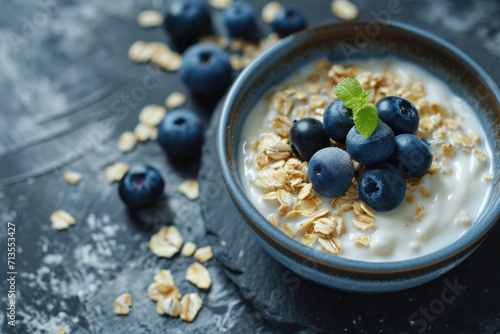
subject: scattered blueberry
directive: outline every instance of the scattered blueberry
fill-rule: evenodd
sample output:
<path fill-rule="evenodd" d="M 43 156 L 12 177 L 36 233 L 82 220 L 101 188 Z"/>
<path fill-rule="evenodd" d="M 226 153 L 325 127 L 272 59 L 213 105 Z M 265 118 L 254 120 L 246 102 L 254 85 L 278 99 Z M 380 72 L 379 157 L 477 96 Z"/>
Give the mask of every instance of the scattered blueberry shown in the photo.
<path fill-rule="evenodd" d="M 305 18 L 301 12 L 296 9 L 287 6 L 283 6 L 278 12 L 274 20 L 271 24 L 274 31 L 282 37 L 284 37 L 296 32 L 302 30 L 307 26 Z"/>
<path fill-rule="evenodd" d="M 397 135 L 405 133 L 415 134 L 418 128 L 419 120 L 419 115 L 417 110 L 413 104 L 405 99 L 393 96 L 382 98 L 376 105 L 379 118 L 385 123 L 390 126 L 394 133 Z"/>
<path fill-rule="evenodd" d="M 232 68 L 230 63 L 228 54 L 216 45 L 212 43 L 202 43 L 191 46 L 187 49 L 183 56 L 183 62 L 180 70 L 180 74 L 183 80 L 190 88 L 194 92 L 203 96 L 219 96 L 225 92 L 232 82 Z"/>
<path fill-rule="evenodd" d="M 131 166 L 127 173 L 124 175 L 119 184 L 119 195 L 123 202 L 131 209 L 142 209 L 150 206 L 157 202 L 163 193 L 164 185 L 164 181 L 158 170 L 148 165 L 142 164 L 137 164 L 132 166 Z"/>
<path fill-rule="evenodd" d="M 211 21 L 208 7 L 204 2 L 197 0 L 173 0 L 167 8 L 164 17 L 165 17 L 164 24 L 166 29 L 171 35 L 174 40 L 194 41 L 203 34 L 207 34 L 211 29 Z"/>
<path fill-rule="evenodd" d="M 167 113 L 166 115 L 158 127 L 158 141 L 161 145 L 171 156 L 185 159 L 198 157 L 203 143 L 203 127 L 201 118 L 194 112 L 186 110 L 175 110 Z"/>
<path fill-rule="evenodd" d="M 348 153 L 340 148 L 328 147 L 329 148 L 324 148 L 315 153 L 311 159 L 308 166 L 308 177 L 312 184 L 314 189 L 319 195 L 327 197 L 335 197 L 344 193 L 351 183 L 354 175 L 354 169 L 352 160 Z"/>
<path fill-rule="evenodd" d="M 248 37 L 254 32 L 256 27 L 255 18 L 255 12 L 252 6 L 245 2 L 240 1 L 235 3 L 229 7 L 224 10 L 223 15 L 224 21 L 229 30 L 230 34 L 235 37 Z"/>
<path fill-rule="evenodd" d="M 392 155 L 388 158 L 388 162 L 394 165 L 404 177 L 423 175 L 428 170 L 432 163 L 433 158 L 428 142 L 424 139 L 411 134 L 402 134 L 397 136 L 396 137 L 396 147 Z"/>
<path fill-rule="evenodd" d="M 361 200 L 374 210 L 382 212 L 393 210 L 403 201 L 406 191 L 406 185 L 403 177 L 399 172 L 396 167 L 388 163 L 382 163 L 373 165 L 367 167 L 360 176 L 358 186 L 358 190 Z"/>
<path fill-rule="evenodd" d="M 346 149 L 353 159 L 358 162 L 364 164 L 372 164 L 384 161 L 392 154 L 396 145 L 395 137 L 393 132 L 389 126 L 382 122 L 378 122 L 377 128 L 375 130 L 369 137 L 364 137 L 354 126 L 349 132 L 346 139 Z"/>
<path fill-rule="evenodd" d="M 308 161 L 318 151 L 330 145 L 330 140 L 322 124 L 319 120 L 312 118 L 305 118 L 298 121 L 295 121 L 290 131 L 289 138 L 291 145 L 293 151 L 298 158 L 304 161 Z"/>
<path fill-rule="evenodd" d="M 345 108 L 345 104 L 340 100 L 336 100 L 328 106 L 325 110 L 323 118 L 323 123 L 326 131 L 330 138 L 334 140 L 339 143 L 344 144 L 348 133 L 354 125 L 352 118 L 352 110 Z"/>

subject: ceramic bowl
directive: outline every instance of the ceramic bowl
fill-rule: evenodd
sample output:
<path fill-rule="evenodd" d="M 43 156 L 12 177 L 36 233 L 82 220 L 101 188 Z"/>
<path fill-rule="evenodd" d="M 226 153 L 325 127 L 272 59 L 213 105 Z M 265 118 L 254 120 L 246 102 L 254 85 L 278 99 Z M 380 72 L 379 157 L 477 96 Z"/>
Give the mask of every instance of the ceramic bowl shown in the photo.
<path fill-rule="evenodd" d="M 500 189 L 499 185 L 500 151 L 500 108 L 498 88 L 485 72 L 465 54 L 445 41 L 427 32 L 402 24 L 383 24 L 373 21 L 333 23 L 311 28 L 282 40 L 255 59 L 240 75 L 229 92 L 223 108 L 218 130 L 217 146 L 220 168 L 228 189 L 237 207 L 263 248 L 285 266 L 302 276 L 324 285 L 345 290 L 364 292 L 386 292 L 407 289 L 432 280 L 456 266 L 475 250 L 493 227 L 500 216 Z M 274 227 L 257 210 L 246 195 L 238 171 L 237 151 L 243 141 L 240 137 L 244 123 L 256 102 L 265 94 L 267 90 L 304 65 L 325 56 L 332 61 L 373 57 L 396 57 L 418 64 L 446 82 L 455 93 L 465 98 L 477 114 L 493 149 L 494 177 L 486 207 L 466 233 L 453 243 L 433 253 L 412 259 L 394 262 L 364 262 L 333 256 L 305 246 L 290 238 Z"/>

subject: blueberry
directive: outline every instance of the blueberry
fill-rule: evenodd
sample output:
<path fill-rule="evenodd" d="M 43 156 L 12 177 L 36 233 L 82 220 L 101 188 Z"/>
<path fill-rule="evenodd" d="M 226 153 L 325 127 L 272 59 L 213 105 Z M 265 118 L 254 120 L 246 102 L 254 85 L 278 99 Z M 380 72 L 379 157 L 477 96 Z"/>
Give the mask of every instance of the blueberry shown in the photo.
<path fill-rule="evenodd" d="M 291 145 L 293 151 L 298 158 L 304 161 L 308 161 L 318 151 L 330 145 L 330 140 L 322 124 L 319 120 L 312 118 L 305 118 L 298 121 L 295 121 L 290 131 L 289 138 Z"/>
<path fill-rule="evenodd" d="M 384 161 L 392 154 L 396 145 L 395 137 L 393 132 L 389 126 L 382 122 L 378 122 L 377 128 L 375 130 L 369 137 L 365 137 L 359 133 L 355 126 L 349 132 L 346 139 L 346 147 L 347 151 L 355 161 L 364 164 L 372 164 Z"/>
<path fill-rule="evenodd" d="M 328 106 L 325 110 L 323 118 L 323 123 L 326 131 L 330 138 L 334 140 L 339 143 L 344 144 L 348 133 L 354 125 L 352 118 L 352 110 L 345 108 L 345 104 L 340 100 L 336 100 Z"/>
<path fill-rule="evenodd" d="M 137 164 L 132 166 L 131 166 L 127 173 L 124 175 L 119 184 L 119 195 L 123 202 L 131 209 L 142 209 L 150 206 L 157 202 L 163 193 L 164 185 L 164 181 L 158 170 L 148 165 L 142 164 Z"/>
<path fill-rule="evenodd" d="M 406 191 L 406 185 L 403 177 L 395 167 L 388 163 L 382 163 L 369 166 L 364 170 L 359 179 L 358 190 L 361 200 L 374 210 L 382 212 L 393 210 L 403 201 Z"/>
<path fill-rule="evenodd" d="M 224 10 L 223 15 L 224 21 L 229 30 L 230 34 L 235 37 L 248 37 L 254 32 L 256 27 L 255 18 L 255 12 L 252 6 L 245 2 L 237 2 Z"/>
<path fill-rule="evenodd" d="M 183 56 L 183 62 L 180 70 L 180 74 L 183 80 L 190 88 L 194 92 L 200 95 L 208 97 L 219 96 L 225 92 L 232 82 L 232 68 L 230 63 L 228 54 L 216 45 L 212 43 L 201 43 L 192 46 L 187 49 Z"/>
<path fill-rule="evenodd" d="M 402 134 L 397 136 L 396 137 L 396 147 L 392 155 L 388 159 L 387 161 L 394 165 L 404 177 L 423 175 L 431 166 L 433 158 L 428 142 L 424 139 L 411 134 Z"/>
<path fill-rule="evenodd" d="M 164 17 L 165 17 L 164 24 L 166 29 L 171 35 L 174 40 L 183 40 L 184 43 L 188 41 L 193 41 L 202 35 L 208 33 L 211 29 L 211 21 L 208 7 L 204 2 L 197 0 L 173 0 L 167 8 Z"/>
<path fill-rule="evenodd" d="M 273 30 L 277 33 L 282 37 L 284 37 L 296 32 L 302 30 L 307 26 L 305 18 L 301 12 L 296 9 L 287 6 L 283 6 L 278 12 L 274 20 L 271 24 Z"/>
<path fill-rule="evenodd" d="M 419 120 L 419 115 L 417 110 L 413 104 L 405 99 L 393 96 L 382 98 L 376 105 L 378 111 L 378 115 L 381 120 L 391 127 L 395 135 L 406 133 L 415 134 L 418 128 Z"/>
<path fill-rule="evenodd" d="M 167 113 L 167 114 L 159 125 L 158 128 L 158 141 L 160 144 L 171 156 L 185 159 L 198 157 L 203 143 L 203 126 L 201 118 L 198 115 L 191 111 L 185 110 L 175 110 Z"/>
<path fill-rule="evenodd" d="M 312 184 L 314 189 L 319 195 L 327 197 L 335 197 L 344 193 L 351 183 L 354 175 L 354 170 L 353 163 L 348 153 L 340 148 L 328 147 L 329 148 L 324 148 L 315 153 L 311 159 L 308 166 L 308 177 Z"/>

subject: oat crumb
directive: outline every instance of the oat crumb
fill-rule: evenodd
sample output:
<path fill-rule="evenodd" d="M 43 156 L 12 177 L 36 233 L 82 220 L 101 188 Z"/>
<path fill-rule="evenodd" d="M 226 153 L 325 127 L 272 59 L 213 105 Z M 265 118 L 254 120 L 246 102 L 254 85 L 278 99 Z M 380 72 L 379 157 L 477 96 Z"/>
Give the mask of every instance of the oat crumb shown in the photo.
<path fill-rule="evenodd" d="M 120 181 L 128 170 L 129 170 L 129 165 L 125 163 L 119 162 L 118 162 L 114 164 L 107 167 L 106 166 L 105 173 L 106 177 L 110 183 L 112 183 L 116 181 Z"/>
<path fill-rule="evenodd" d="M 166 113 L 166 111 L 164 107 L 160 105 L 152 104 L 154 105 L 148 105 L 142 108 L 139 114 L 139 122 L 150 127 L 155 127 L 161 122 L 164 117 Z"/>
<path fill-rule="evenodd" d="M 179 252 L 183 242 L 182 236 L 180 234 L 178 230 L 175 226 L 166 227 L 166 226 L 161 228 L 159 232 L 153 235 L 150 240 L 150 249 L 156 256 L 170 258 L 174 255 Z"/>
<path fill-rule="evenodd" d="M 202 306 L 202 301 L 197 293 L 190 293 L 183 296 L 181 302 L 181 312 L 180 316 L 183 321 L 192 322 L 196 317 L 198 313 Z"/>
<path fill-rule="evenodd" d="M 425 198 L 430 198 L 431 196 L 431 195 L 430 191 L 426 188 L 422 186 L 420 186 L 419 189 L 419 191 L 422 197 Z"/>
<path fill-rule="evenodd" d="M 492 179 L 492 174 L 490 173 L 486 173 L 482 176 L 482 180 L 485 181 L 491 181 Z"/>
<path fill-rule="evenodd" d="M 130 131 L 125 131 L 119 138 L 117 144 L 118 149 L 122 152 L 125 153 L 129 152 L 134 149 L 137 143 L 137 140 L 134 133 Z"/>
<path fill-rule="evenodd" d="M 71 171 L 65 171 L 62 176 L 63 176 L 63 178 L 67 183 L 75 185 L 79 183 L 82 180 L 83 176 L 83 175 L 77 172 Z"/>
<path fill-rule="evenodd" d="M 164 312 L 164 313 L 172 317 L 179 317 L 179 316 L 181 312 L 181 305 L 179 300 L 175 298 L 169 297 L 164 299 L 162 304 Z"/>
<path fill-rule="evenodd" d="M 185 195 L 188 199 L 193 200 L 197 199 L 199 196 L 199 185 L 197 180 L 193 179 L 189 179 L 184 182 L 178 186 L 178 190 L 181 194 Z"/>
<path fill-rule="evenodd" d="M 405 200 L 409 203 L 411 204 L 412 203 L 415 201 L 415 197 L 413 195 L 409 194 L 407 196 L 406 194 Z"/>
<path fill-rule="evenodd" d="M 280 220 L 279 220 L 278 216 L 274 215 L 276 214 L 272 214 L 268 217 L 268 221 L 275 227 L 278 228 L 280 224 Z"/>
<path fill-rule="evenodd" d="M 192 242 L 187 242 L 183 247 L 181 253 L 183 256 L 188 257 L 193 255 L 197 248 L 196 244 Z"/>
<path fill-rule="evenodd" d="M 425 215 L 425 208 L 423 204 L 419 203 L 416 205 L 415 214 L 415 220 L 420 223 Z"/>
<path fill-rule="evenodd" d="M 130 60 L 136 63 L 142 63 L 146 62 L 150 60 L 151 54 L 148 49 L 148 43 L 143 41 L 135 41 L 129 48 L 128 52 L 128 56 Z"/>
<path fill-rule="evenodd" d="M 472 153 L 474 157 L 475 158 L 479 161 L 481 162 L 485 162 L 486 160 L 486 154 L 482 151 L 477 149 L 473 149 Z"/>
<path fill-rule="evenodd" d="M 57 230 L 63 230 L 69 228 L 70 225 L 74 225 L 76 222 L 75 218 L 70 214 L 67 212 L 63 210 L 57 210 L 51 214 L 50 218 L 52 225 L 53 228 Z"/>
<path fill-rule="evenodd" d="M 234 54 L 230 56 L 230 62 L 233 69 L 234 70 L 238 71 L 244 68 L 242 60 L 240 56 L 236 54 Z"/>
<path fill-rule="evenodd" d="M 211 246 L 206 246 L 197 249 L 194 254 L 194 258 L 198 261 L 202 263 L 206 262 L 213 258 L 213 254 Z"/>
<path fill-rule="evenodd" d="M 162 25 L 164 20 L 161 12 L 154 10 L 146 10 L 141 12 L 138 16 L 137 21 L 140 27 L 144 28 L 148 28 L 157 27 Z"/>
<path fill-rule="evenodd" d="M 116 299 L 114 303 L 114 313 L 117 315 L 128 315 L 130 310 L 130 306 L 132 305 L 132 301 L 130 293 L 125 293 L 116 298 Z"/>
<path fill-rule="evenodd" d="M 353 239 L 354 244 L 359 247 L 369 247 L 371 243 L 371 237 L 369 236 L 360 236 Z"/>
<path fill-rule="evenodd" d="M 233 1 L 231 0 L 208 0 L 209 4 L 213 7 L 219 9 L 223 9 L 228 7 L 232 5 Z"/>
<path fill-rule="evenodd" d="M 471 218 L 468 213 L 468 212 L 464 210 L 462 211 L 461 211 L 455 220 L 455 225 L 462 226 L 467 226 L 471 224 Z"/>
<path fill-rule="evenodd" d="M 441 149 L 443 154 L 446 158 L 453 158 L 455 155 L 455 148 L 452 143 L 447 143 L 443 145 L 442 145 Z"/>
<path fill-rule="evenodd" d="M 210 273 L 202 264 L 195 262 L 190 265 L 187 270 L 186 275 L 186 280 L 187 280 L 196 286 L 201 289 L 209 289 L 212 283 Z"/>
<path fill-rule="evenodd" d="M 157 138 L 157 128 L 155 127 L 151 127 L 142 123 L 138 123 L 134 129 L 134 134 L 138 141 L 141 142 L 145 142 L 148 140 L 156 140 Z"/>
<path fill-rule="evenodd" d="M 478 134 L 472 130 L 470 130 L 469 129 L 468 134 L 472 141 L 477 142 L 475 143 L 480 143 L 481 141 L 481 140 Z"/>
<path fill-rule="evenodd" d="M 357 6 L 351 2 L 347 0 L 334 0 L 331 4 L 331 9 L 334 14 L 338 17 L 344 20 L 351 20 L 355 19 L 358 15 L 359 14 L 359 10 Z"/>
<path fill-rule="evenodd" d="M 179 92 L 175 92 L 171 94 L 166 98 L 165 103 L 166 107 L 170 109 L 174 109 L 179 107 L 183 105 L 186 101 L 186 96 L 183 94 Z"/>
<path fill-rule="evenodd" d="M 262 10 L 262 18 L 264 22 L 269 24 L 273 22 L 278 12 L 282 7 L 281 3 L 275 1 L 271 1 L 264 6 Z"/>

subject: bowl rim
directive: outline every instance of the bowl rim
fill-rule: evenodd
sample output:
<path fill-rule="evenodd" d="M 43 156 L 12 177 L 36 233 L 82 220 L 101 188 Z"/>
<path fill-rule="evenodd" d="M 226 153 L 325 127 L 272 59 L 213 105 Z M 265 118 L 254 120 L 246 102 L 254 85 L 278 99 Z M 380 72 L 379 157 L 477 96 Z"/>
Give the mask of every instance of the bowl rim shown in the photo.
<path fill-rule="evenodd" d="M 496 217 L 483 226 L 461 236 L 452 243 L 431 253 L 414 258 L 398 261 L 372 262 L 349 259 L 331 255 L 304 245 L 289 237 L 269 223 L 265 217 L 261 214 L 246 195 L 245 190 L 239 185 L 232 168 L 229 133 L 231 115 L 236 112 L 232 109 L 239 97 L 239 90 L 246 85 L 245 79 L 251 72 L 276 54 L 280 50 L 296 43 L 300 44 L 301 39 L 296 37 L 313 33 L 317 31 L 367 24 L 371 20 L 357 20 L 346 22 L 333 22 L 311 27 L 280 40 L 260 55 L 240 73 L 231 88 L 224 102 L 218 125 L 216 142 L 219 165 L 223 178 L 230 195 L 242 215 L 246 216 L 246 222 L 272 240 L 284 249 L 294 254 L 298 257 L 333 269 L 356 273 L 388 274 L 414 271 L 437 265 L 473 248 L 494 226 L 500 217 L 498 211 Z M 490 92 L 500 106 L 500 92 L 496 84 L 478 64 L 462 51 L 443 39 L 419 28 L 398 22 L 390 22 L 383 25 L 381 29 L 393 29 L 428 40 L 455 55 L 468 66 L 484 81 Z"/>

